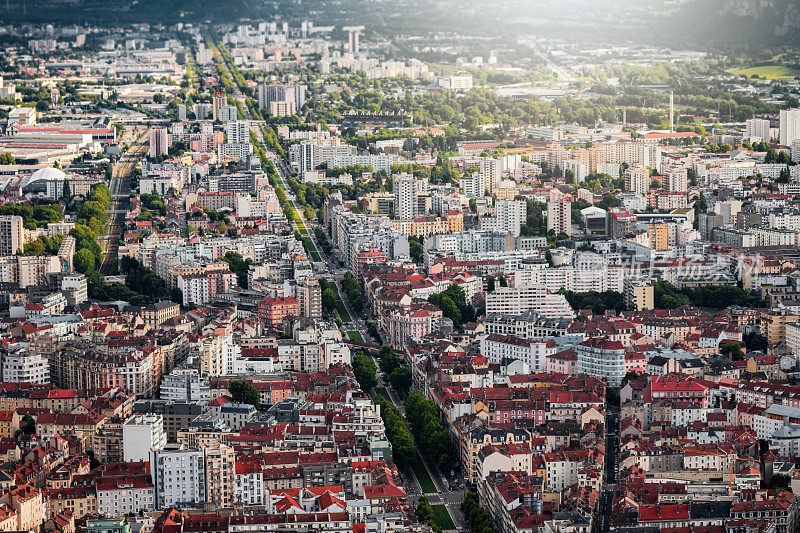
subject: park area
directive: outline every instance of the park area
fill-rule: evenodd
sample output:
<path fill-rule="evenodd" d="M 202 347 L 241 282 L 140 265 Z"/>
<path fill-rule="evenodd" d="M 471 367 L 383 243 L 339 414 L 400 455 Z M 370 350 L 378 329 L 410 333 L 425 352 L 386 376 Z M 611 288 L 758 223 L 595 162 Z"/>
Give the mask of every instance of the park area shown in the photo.
<path fill-rule="evenodd" d="M 792 67 L 780 65 L 761 65 L 731 71 L 733 75 L 744 75 L 748 77 L 756 76 L 756 77 L 769 80 L 788 78 L 800 77 L 800 69 Z"/>

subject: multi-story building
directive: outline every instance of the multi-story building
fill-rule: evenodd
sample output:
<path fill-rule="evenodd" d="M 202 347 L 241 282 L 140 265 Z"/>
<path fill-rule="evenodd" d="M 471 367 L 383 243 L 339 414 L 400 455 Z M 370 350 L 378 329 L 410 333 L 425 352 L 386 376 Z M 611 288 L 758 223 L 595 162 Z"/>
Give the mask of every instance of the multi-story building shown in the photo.
<path fill-rule="evenodd" d="M 23 221 L 21 216 L 0 216 L 0 256 L 12 256 L 22 252 L 24 239 L 23 232 Z"/>
<path fill-rule="evenodd" d="M 298 84 L 293 85 L 265 84 L 258 85 L 258 105 L 260 109 L 271 110 L 271 103 L 276 102 L 293 102 L 295 111 L 301 110 L 305 103 L 306 86 Z"/>
<path fill-rule="evenodd" d="M 25 347 L 19 346 L 17 347 L 10 347 L 0 352 L 0 379 L 5 382 L 46 384 L 50 384 L 50 371 L 48 358 L 42 351 Z"/>
<path fill-rule="evenodd" d="M 227 143 L 234 144 L 245 144 L 250 142 L 250 125 L 248 121 L 245 120 L 229 121 L 225 125 L 225 132 L 227 136 Z"/>
<path fill-rule="evenodd" d="M 148 156 L 152 158 L 157 158 L 168 153 L 170 145 L 169 140 L 169 134 L 167 128 L 158 127 L 151 130 L 149 138 L 149 147 Z"/>
<path fill-rule="evenodd" d="M 576 347 L 578 372 L 604 380 L 611 386 L 619 386 L 626 373 L 625 364 L 625 348 L 620 342 L 607 340 L 600 338 L 585 340 Z"/>
<path fill-rule="evenodd" d="M 557 234 L 564 232 L 568 235 L 572 235 L 571 202 L 562 198 L 556 201 L 551 201 L 547 203 L 547 231 L 553 230 Z"/>
<path fill-rule="evenodd" d="M 123 458 L 125 462 L 148 461 L 152 450 L 160 450 L 167 444 L 163 416 L 158 414 L 138 414 L 129 418 L 123 425 Z"/>
<path fill-rule="evenodd" d="M 421 338 L 431 332 L 432 328 L 432 317 L 430 312 L 424 309 L 409 310 L 400 310 L 391 314 L 386 319 L 386 330 L 392 346 L 398 348 L 406 346 L 409 338 Z"/>
<path fill-rule="evenodd" d="M 192 401 L 203 401 L 207 402 L 211 400 L 208 376 L 203 376 L 195 369 L 175 369 L 164 377 L 160 385 L 160 397 L 162 400 L 191 402 Z"/>
<path fill-rule="evenodd" d="M 482 217 L 479 221 L 480 229 L 503 233 L 510 233 L 515 237 L 520 235 L 521 226 L 525 223 L 527 212 L 527 203 L 523 200 L 496 200 L 494 208 L 494 217 Z"/>
<path fill-rule="evenodd" d="M 745 137 L 754 141 L 770 142 L 771 138 L 770 128 L 771 126 L 770 120 L 753 118 L 745 121 Z"/>
<path fill-rule="evenodd" d="M 61 281 L 61 289 L 65 296 L 69 305 L 76 305 L 85 302 L 88 298 L 88 282 L 86 277 L 84 274 L 76 273 L 65 274 Z"/>
<path fill-rule="evenodd" d="M 206 501 L 223 508 L 232 507 L 235 501 L 236 491 L 235 453 L 233 448 L 223 445 L 216 448 L 209 448 L 205 450 L 206 474 Z"/>
<path fill-rule="evenodd" d="M 626 210 L 619 208 L 610 208 L 608 213 L 609 221 L 609 228 L 611 239 L 622 239 L 634 232 L 636 227 L 637 217 Z"/>
<path fill-rule="evenodd" d="M 174 302 L 165 300 L 143 307 L 140 314 L 145 323 L 155 328 L 167 320 L 180 314 L 180 308 L 179 304 Z"/>
<path fill-rule="evenodd" d="M 486 295 L 486 314 L 519 315 L 531 309 L 541 316 L 548 318 L 574 318 L 574 312 L 562 294 L 550 294 L 544 285 L 526 284 L 515 287 L 501 287 Z"/>
<path fill-rule="evenodd" d="M 265 325 L 273 327 L 280 327 L 286 317 L 296 317 L 300 316 L 299 302 L 294 297 L 276 298 L 267 297 L 260 301 L 258 305 L 258 315 Z"/>
<path fill-rule="evenodd" d="M 646 196 L 650 188 L 650 171 L 645 165 L 637 165 L 627 169 L 625 172 L 625 190 L 630 191 L 643 196 Z"/>
<path fill-rule="evenodd" d="M 207 474 L 204 450 L 191 450 L 178 446 L 171 445 L 159 450 L 153 450 L 150 455 L 150 465 L 155 487 L 156 504 L 158 508 L 164 508 L 176 506 L 185 506 L 192 507 L 201 506 L 205 503 L 207 495 Z"/>
<path fill-rule="evenodd" d="M 793 109 L 780 110 L 779 121 L 779 141 L 782 146 L 790 147 L 795 140 L 800 139 L 800 109 Z"/>
<path fill-rule="evenodd" d="M 402 173 L 393 177 L 394 210 L 395 218 L 402 220 L 407 220 L 415 218 L 419 214 L 418 207 L 417 196 L 422 193 L 425 189 L 423 180 L 419 180 L 411 174 Z"/>
<path fill-rule="evenodd" d="M 502 368 L 507 368 L 514 361 L 520 361 L 524 364 L 520 369 L 520 373 L 535 372 L 546 372 L 547 356 L 556 352 L 555 344 L 551 342 L 539 342 L 510 335 L 489 334 L 481 340 L 481 355 L 488 358 L 490 362 L 500 364 Z"/>
<path fill-rule="evenodd" d="M 307 277 L 298 284 L 297 289 L 297 298 L 299 305 L 299 312 L 300 316 L 316 319 L 322 318 L 322 291 L 319 281 L 313 278 Z"/>
<path fill-rule="evenodd" d="M 624 283 L 624 300 L 627 306 L 638 311 L 654 309 L 654 289 L 653 285 L 645 281 L 638 280 L 628 277 Z"/>
<path fill-rule="evenodd" d="M 97 494 L 97 510 L 101 515 L 114 517 L 137 513 L 156 509 L 155 488 L 150 475 L 142 475 L 119 477 L 102 477 L 97 480 L 95 486 Z"/>

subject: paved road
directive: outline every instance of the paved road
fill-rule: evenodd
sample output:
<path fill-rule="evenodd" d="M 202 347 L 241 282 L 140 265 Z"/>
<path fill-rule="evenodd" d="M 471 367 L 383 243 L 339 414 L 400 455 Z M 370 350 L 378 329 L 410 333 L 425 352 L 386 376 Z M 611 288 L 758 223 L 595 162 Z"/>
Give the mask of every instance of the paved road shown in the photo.
<path fill-rule="evenodd" d="M 595 522 L 594 533 L 604 533 L 609 531 L 613 501 L 613 491 L 617 480 L 618 468 L 618 452 L 619 414 L 618 407 L 610 405 L 606 420 L 606 454 L 604 458 L 605 466 L 605 481 L 600 500 L 597 518 Z"/>
<path fill-rule="evenodd" d="M 307 230 L 312 242 L 331 273 L 344 306 L 354 321 L 346 326 L 348 330 L 360 332 L 365 339 L 369 339 L 363 315 L 354 311 L 340 285 L 341 275 L 343 271 L 336 266 L 330 257 L 326 255 L 319 245 L 313 231 L 315 223 L 306 220 L 302 211 L 297 209 L 291 189 L 285 178 L 288 170 L 284 162 L 279 159 L 277 155 L 267 150 L 268 155 L 274 164 L 287 196 L 288 201 L 294 206 Z M 469 529 L 466 521 L 460 510 L 460 505 L 466 495 L 464 490 L 451 491 L 448 484 L 437 469 L 428 463 L 426 458 L 420 455 L 420 460 L 425 467 L 434 483 L 437 493 L 427 494 L 432 505 L 444 504 L 458 530 Z M 379 376 L 379 381 L 386 389 L 393 404 L 405 417 L 405 409 L 402 401 L 392 388 L 390 384 Z M 409 469 L 410 478 L 407 487 L 410 494 L 418 495 L 422 493 L 421 486 L 413 472 Z M 252 127 L 258 139 L 266 149 L 260 128 Z M 372 356 L 376 366 L 380 366 L 373 352 L 368 351 Z M 292 224 L 297 229 L 296 224 Z"/>
<path fill-rule="evenodd" d="M 233 97 L 240 102 L 247 119 L 251 119 L 253 118 L 249 108 L 246 104 L 246 96 L 241 91 L 236 82 L 236 79 L 227 64 L 219 48 L 219 43 L 214 42 L 212 38 L 209 44 L 216 49 L 219 54 L 220 59 L 220 63 L 230 78 L 234 85 L 234 93 Z"/>
<path fill-rule="evenodd" d="M 126 209 L 130 190 L 130 176 L 137 163 L 146 152 L 148 147 L 150 129 L 146 129 L 121 157 L 114 166 L 110 185 L 110 191 L 112 195 L 112 211 L 107 222 L 106 233 L 101 239 L 101 248 L 105 254 L 99 272 L 104 275 L 110 274 L 111 266 L 116 264 L 120 239 L 124 229 Z"/>

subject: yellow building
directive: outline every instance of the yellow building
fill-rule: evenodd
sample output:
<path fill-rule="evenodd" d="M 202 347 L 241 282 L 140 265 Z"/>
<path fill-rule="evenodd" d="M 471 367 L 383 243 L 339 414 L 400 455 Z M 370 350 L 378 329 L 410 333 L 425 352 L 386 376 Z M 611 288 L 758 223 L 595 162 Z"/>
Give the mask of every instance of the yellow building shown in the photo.
<path fill-rule="evenodd" d="M 667 223 L 661 222 L 648 223 L 648 232 L 652 249 L 663 251 L 669 249 L 669 227 Z"/>
<path fill-rule="evenodd" d="M 785 342 L 786 338 L 786 328 L 787 324 L 791 324 L 797 322 L 799 317 L 796 315 L 776 309 L 765 310 L 760 313 L 761 329 L 761 333 L 767 340 L 768 344 L 775 344 L 781 342 Z"/>
<path fill-rule="evenodd" d="M 649 283 L 643 281 L 631 280 L 625 279 L 625 285 L 624 298 L 625 302 L 628 307 L 637 311 L 648 310 L 654 309 L 654 287 Z"/>

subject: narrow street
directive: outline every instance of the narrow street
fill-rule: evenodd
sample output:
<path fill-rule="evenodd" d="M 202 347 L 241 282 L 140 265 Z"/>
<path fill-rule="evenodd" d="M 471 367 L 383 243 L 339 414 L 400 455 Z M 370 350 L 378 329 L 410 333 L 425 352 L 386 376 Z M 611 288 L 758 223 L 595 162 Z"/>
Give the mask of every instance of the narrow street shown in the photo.
<path fill-rule="evenodd" d="M 340 285 L 341 280 L 347 270 L 338 267 L 331 258 L 321 249 L 314 233 L 315 222 L 308 221 L 295 202 L 295 196 L 286 179 L 287 168 L 284 162 L 279 159 L 277 155 L 266 147 L 260 126 L 256 124 L 250 128 L 256 135 L 257 140 L 265 148 L 268 158 L 272 161 L 289 202 L 297 212 L 302 223 L 306 228 L 308 236 L 330 275 L 348 314 L 353 318 L 353 322 L 342 325 L 346 330 L 359 332 L 365 340 L 369 338 L 363 313 L 355 312 Z M 451 490 L 449 484 L 436 467 L 432 465 L 423 455 L 419 454 L 420 460 L 434 484 L 436 493 L 426 493 L 432 505 L 444 505 L 458 531 L 468 530 L 467 522 L 460 510 L 460 505 L 467 492 L 463 490 Z M 405 416 L 405 409 L 401 400 L 388 381 L 383 379 L 379 372 L 377 377 L 380 386 L 385 388 L 390 399 L 397 409 Z M 411 494 L 421 495 L 423 491 L 420 483 L 413 471 L 408 468 L 409 478 L 408 489 Z M 376 365 L 379 369 L 379 363 L 374 353 L 368 350 Z M 294 230 L 298 230 L 297 223 L 290 221 Z M 414 436 L 418 439 L 422 436 Z"/>
<path fill-rule="evenodd" d="M 605 458 L 604 484 L 600 498 L 598 513 L 593 530 L 596 533 L 604 533 L 610 530 L 610 525 L 614 488 L 616 483 L 618 470 L 619 467 L 618 462 L 619 414 L 617 406 L 609 406 L 606 422 L 607 422 L 605 447 L 606 451 Z"/>

